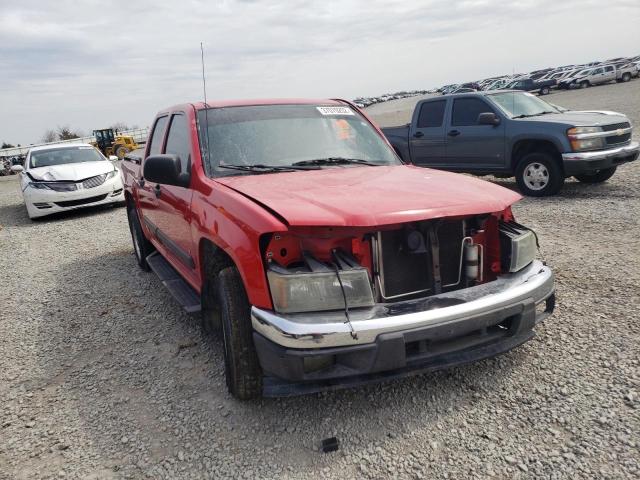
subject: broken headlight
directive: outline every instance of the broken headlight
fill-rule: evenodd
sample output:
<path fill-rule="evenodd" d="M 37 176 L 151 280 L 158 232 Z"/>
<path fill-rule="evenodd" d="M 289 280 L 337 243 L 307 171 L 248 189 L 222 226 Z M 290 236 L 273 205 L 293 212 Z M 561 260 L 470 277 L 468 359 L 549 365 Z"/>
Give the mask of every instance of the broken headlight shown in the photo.
<path fill-rule="evenodd" d="M 296 313 L 345 309 L 345 304 L 350 308 L 374 306 L 373 295 L 367 269 L 357 264 L 353 258 L 343 252 L 336 252 L 334 262 L 327 264 L 320 262 L 307 254 L 300 264 L 286 268 L 274 262 L 270 263 L 267 272 L 270 290 L 275 310 L 281 313 Z"/>
<path fill-rule="evenodd" d="M 533 231 L 515 222 L 500 222 L 500 240 L 502 271 L 515 272 L 520 270 L 531 263 L 535 258 L 537 250 L 537 240 Z"/>

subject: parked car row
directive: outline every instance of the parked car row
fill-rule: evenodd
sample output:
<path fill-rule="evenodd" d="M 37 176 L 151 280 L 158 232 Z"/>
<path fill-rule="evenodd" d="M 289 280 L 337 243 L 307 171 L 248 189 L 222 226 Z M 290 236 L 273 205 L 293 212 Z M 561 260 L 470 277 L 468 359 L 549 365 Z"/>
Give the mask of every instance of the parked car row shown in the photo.
<path fill-rule="evenodd" d="M 448 94 L 509 89 L 513 89 L 534 92 L 540 95 L 547 95 L 553 88 L 562 89 L 583 88 L 613 82 L 627 82 L 640 76 L 640 55 L 633 57 L 620 57 L 602 61 L 596 61 L 585 64 L 575 64 L 537 70 L 527 73 L 504 75 L 466 83 L 445 85 L 437 89 L 406 91 L 390 94 L 386 94 L 376 97 L 360 97 L 353 100 L 360 109 L 374 104 L 406 97 L 434 93 Z"/>
<path fill-rule="evenodd" d="M 508 89 L 515 89 L 535 92 L 541 95 L 546 95 L 554 88 L 564 89 L 575 88 L 585 88 L 615 81 L 620 82 L 626 82 L 638 77 L 640 72 L 640 55 L 633 57 L 623 57 L 577 65 L 566 65 L 558 67 L 538 70 L 527 73 L 522 73 L 489 78 L 475 82 L 462 84 L 446 85 L 437 90 L 442 94 L 461 93 L 467 92 L 469 88 L 478 91 L 482 90 L 486 91 Z M 474 84 L 478 86 L 470 86 Z"/>
<path fill-rule="evenodd" d="M 423 95 L 430 92 L 425 90 L 416 90 L 412 91 L 402 91 L 394 93 L 389 93 L 376 97 L 359 97 L 353 100 L 356 106 L 360 108 L 364 108 L 377 103 L 387 102 L 386 101 L 404 98 L 420 95 Z"/>

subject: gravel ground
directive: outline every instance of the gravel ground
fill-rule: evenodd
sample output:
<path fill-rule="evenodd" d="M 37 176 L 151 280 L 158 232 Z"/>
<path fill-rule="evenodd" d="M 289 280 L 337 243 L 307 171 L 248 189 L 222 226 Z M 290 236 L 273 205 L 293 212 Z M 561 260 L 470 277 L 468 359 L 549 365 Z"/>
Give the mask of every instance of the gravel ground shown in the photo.
<path fill-rule="evenodd" d="M 0 336 L 0 478 L 297 478 L 405 478 L 636 479 L 640 477 L 640 307 L 639 227 L 640 163 L 624 166 L 608 183 L 593 187 L 569 181 L 559 197 L 524 200 L 514 208 L 517 219 L 539 231 L 544 255 L 557 274 L 558 302 L 556 313 L 537 329 L 536 339 L 508 354 L 468 366 L 369 387 L 295 398 L 237 402 L 225 392 L 221 342 L 201 335 L 197 318 L 182 313 L 155 277 L 136 267 L 123 208 L 84 211 L 38 222 L 28 221 L 14 177 L 0 181 L 0 273 L 3 280 Z M 553 95 L 549 98 L 568 107 L 617 109 L 638 120 L 640 109 L 640 80 L 627 85 L 615 85 Z M 341 440 L 340 451 L 329 454 L 319 452 L 319 441 L 334 434 Z M 513 181 L 500 182 L 513 189 Z"/>

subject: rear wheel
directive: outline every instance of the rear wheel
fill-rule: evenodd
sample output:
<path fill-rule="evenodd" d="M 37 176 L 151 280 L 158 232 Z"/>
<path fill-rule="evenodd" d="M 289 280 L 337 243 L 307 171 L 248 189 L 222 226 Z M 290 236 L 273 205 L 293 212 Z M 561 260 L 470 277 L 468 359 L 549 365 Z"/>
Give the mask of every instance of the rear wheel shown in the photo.
<path fill-rule="evenodd" d="M 127 210 L 128 221 L 134 249 L 135 256 L 140 268 L 146 271 L 151 270 L 146 260 L 146 259 L 155 249 L 145 236 L 144 236 L 136 209 L 130 206 Z"/>
<path fill-rule="evenodd" d="M 219 309 L 224 349 L 225 371 L 226 381 L 229 392 L 237 398 L 243 400 L 259 397 L 262 392 L 262 374 L 252 337 L 253 331 L 250 318 L 250 307 L 244 286 L 238 270 L 234 267 L 227 267 L 220 271 L 217 277 L 215 289 L 217 304 Z"/>
<path fill-rule="evenodd" d="M 564 183 L 564 176 L 562 170 L 559 165 L 550 154 L 543 152 L 535 152 L 525 155 L 519 162 L 516 169 L 516 182 L 521 192 L 526 195 L 538 197 L 554 195 L 561 189 Z"/>
<path fill-rule="evenodd" d="M 583 183 L 587 183 L 591 184 L 600 183 L 604 182 L 613 176 L 616 171 L 617 167 L 614 166 L 606 169 L 598 170 L 597 172 L 593 173 L 577 175 L 573 177 Z"/>

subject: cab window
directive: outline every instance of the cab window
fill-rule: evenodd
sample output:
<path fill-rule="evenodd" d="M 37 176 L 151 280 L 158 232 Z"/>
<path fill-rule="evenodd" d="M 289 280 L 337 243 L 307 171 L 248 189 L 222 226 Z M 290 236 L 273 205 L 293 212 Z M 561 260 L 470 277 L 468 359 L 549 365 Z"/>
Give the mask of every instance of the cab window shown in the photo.
<path fill-rule="evenodd" d="M 149 148 L 149 155 L 159 154 L 161 152 L 163 136 L 167 122 L 168 118 L 166 115 L 157 119 L 152 133 Z"/>
<path fill-rule="evenodd" d="M 476 98 L 463 98 L 454 100 L 452 116 L 452 126 L 468 126 L 477 125 L 478 117 L 481 113 L 493 112 L 492 108 L 487 105 L 483 100 Z"/>
<path fill-rule="evenodd" d="M 185 173 L 188 172 L 190 160 L 190 151 L 189 132 L 186 119 L 183 114 L 174 114 L 172 117 L 166 144 L 165 153 L 178 155 L 181 162 L 181 172 Z"/>
<path fill-rule="evenodd" d="M 446 103 L 446 100 L 442 100 L 438 101 L 424 102 L 421 107 L 418 119 L 418 128 L 441 127 L 443 122 Z"/>

